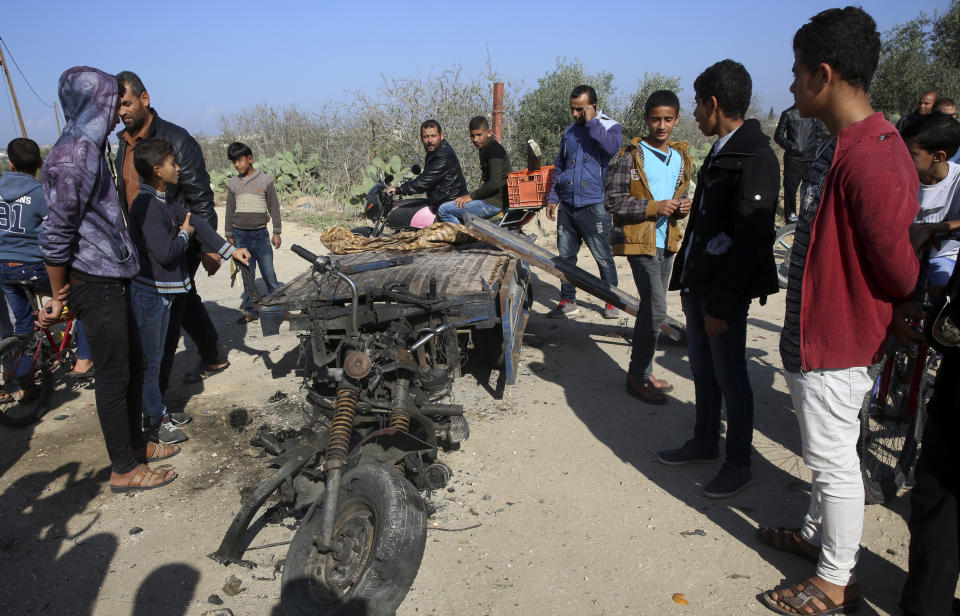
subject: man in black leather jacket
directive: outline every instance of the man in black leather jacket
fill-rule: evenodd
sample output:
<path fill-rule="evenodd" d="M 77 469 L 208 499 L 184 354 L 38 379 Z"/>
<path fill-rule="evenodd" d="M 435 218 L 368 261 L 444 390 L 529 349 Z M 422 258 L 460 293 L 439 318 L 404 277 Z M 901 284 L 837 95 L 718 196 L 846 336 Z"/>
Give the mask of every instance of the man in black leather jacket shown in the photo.
<path fill-rule="evenodd" d="M 168 186 L 167 198 L 177 200 L 194 216 L 202 218 L 216 230 L 218 222 L 210 180 L 200 146 L 185 129 L 162 119 L 150 105 L 150 98 L 140 78 L 134 72 L 124 71 L 116 76 L 122 90 L 120 118 L 125 127 L 118 135 L 119 144 L 116 161 L 118 191 L 121 204 L 128 209 L 139 190 L 139 177 L 133 167 L 133 145 L 145 138 L 163 138 L 172 144 L 176 163 L 180 168 L 178 184 Z M 184 382 L 194 382 L 208 375 L 224 370 L 229 364 L 221 355 L 216 330 L 197 291 L 195 275 L 201 262 L 211 276 L 219 266 L 219 257 L 201 253 L 200 244 L 191 239 L 186 256 L 193 286 L 190 292 L 176 295 L 172 306 L 160 374 L 160 391 L 166 390 L 182 327 L 197 345 L 200 356 L 199 366 L 184 375 Z"/>
<path fill-rule="evenodd" d="M 826 128 L 818 118 L 801 118 L 794 104 L 781 114 L 774 136 L 774 141 L 784 150 L 783 191 L 784 220 L 788 223 L 796 221 L 797 210 L 796 203 L 797 192 L 806 171 L 815 159 L 818 146 L 825 141 L 828 136 Z"/>
<path fill-rule="evenodd" d="M 421 174 L 391 190 L 400 196 L 425 193 L 434 209 L 441 204 L 453 200 L 469 192 L 458 158 L 452 147 L 445 141 L 442 129 L 436 120 L 430 119 L 421 124 L 420 135 L 426 155 L 423 170 Z"/>

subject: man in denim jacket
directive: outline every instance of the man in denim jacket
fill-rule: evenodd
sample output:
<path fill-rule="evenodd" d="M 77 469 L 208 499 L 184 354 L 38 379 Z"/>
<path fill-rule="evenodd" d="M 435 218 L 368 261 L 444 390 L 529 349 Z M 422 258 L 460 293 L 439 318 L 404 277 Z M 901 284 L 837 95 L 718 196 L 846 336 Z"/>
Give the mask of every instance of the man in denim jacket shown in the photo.
<path fill-rule="evenodd" d="M 561 260 L 575 266 L 581 242 L 585 242 L 597 262 L 601 279 L 615 287 L 618 281 L 610 244 L 611 216 L 604 208 L 603 189 L 607 165 L 612 157 L 621 148 L 622 126 L 597 110 L 597 94 L 591 86 L 581 85 L 574 88 L 569 99 L 574 122 L 564 130 L 556 163 L 554 180 L 547 202 L 547 218 L 558 221 L 558 252 Z M 561 284 L 560 303 L 548 316 L 555 318 L 571 316 L 578 312 L 573 285 L 563 280 Z M 608 303 L 602 313 L 605 318 L 616 318 L 617 310 Z"/>

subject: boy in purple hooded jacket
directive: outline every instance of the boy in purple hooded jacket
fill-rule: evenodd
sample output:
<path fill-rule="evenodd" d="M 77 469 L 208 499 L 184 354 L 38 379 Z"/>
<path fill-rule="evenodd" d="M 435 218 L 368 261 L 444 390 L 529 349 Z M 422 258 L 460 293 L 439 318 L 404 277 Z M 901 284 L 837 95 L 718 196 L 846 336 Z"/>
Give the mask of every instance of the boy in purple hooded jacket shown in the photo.
<path fill-rule="evenodd" d="M 50 211 L 39 239 L 54 298 L 46 302 L 38 317 L 42 326 L 57 321 L 67 298 L 84 327 L 97 370 L 95 393 L 98 414 L 112 469 L 110 484 L 114 493 L 150 489 L 168 484 L 178 476 L 171 469 L 152 470 L 146 462 L 168 458 L 179 452 L 179 447 L 146 442 L 141 425 L 142 352 L 130 299 L 130 280 L 139 272 L 139 261 L 104 153 L 108 133 L 118 124 L 119 90 L 116 77 L 90 67 L 74 67 L 64 72 L 59 79 L 59 95 L 67 125 L 43 164 L 43 192 Z"/>

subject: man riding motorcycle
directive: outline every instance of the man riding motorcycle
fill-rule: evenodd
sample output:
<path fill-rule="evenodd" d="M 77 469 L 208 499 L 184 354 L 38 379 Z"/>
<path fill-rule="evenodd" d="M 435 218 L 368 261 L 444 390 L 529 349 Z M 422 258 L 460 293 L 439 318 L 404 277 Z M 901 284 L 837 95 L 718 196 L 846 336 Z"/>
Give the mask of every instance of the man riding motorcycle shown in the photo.
<path fill-rule="evenodd" d="M 436 120 L 430 119 L 421 123 L 420 136 L 426 154 L 423 171 L 416 177 L 395 187 L 388 187 L 388 192 L 400 196 L 425 193 L 434 212 L 440 204 L 451 201 L 468 192 L 466 183 L 460 163 L 454 150 L 446 141 L 440 124 Z"/>

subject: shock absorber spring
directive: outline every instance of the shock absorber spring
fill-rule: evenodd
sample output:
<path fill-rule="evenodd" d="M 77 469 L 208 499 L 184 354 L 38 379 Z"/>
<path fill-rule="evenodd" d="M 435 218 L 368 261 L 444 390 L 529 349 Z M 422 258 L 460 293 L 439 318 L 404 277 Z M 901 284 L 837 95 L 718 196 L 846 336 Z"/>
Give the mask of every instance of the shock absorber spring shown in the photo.
<path fill-rule="evenodd" d="M 341 466 L 348 452 L 359 395 L 357 388 L 342 384 L 337 391 L 336 410 L 329 433 L 326 455 L 326 467 Z"/>
<path fill-rule="evenodd" d="M 410 421 L 410 417 L 406 410 L 406 402 L 409 392 L 409 383 L 407 379 L 402 378 L 397 380 L 393 387 L 393 394 L 391 402 L 390 428 L 394 428 L 405 432 L 409 431 Z"/>

